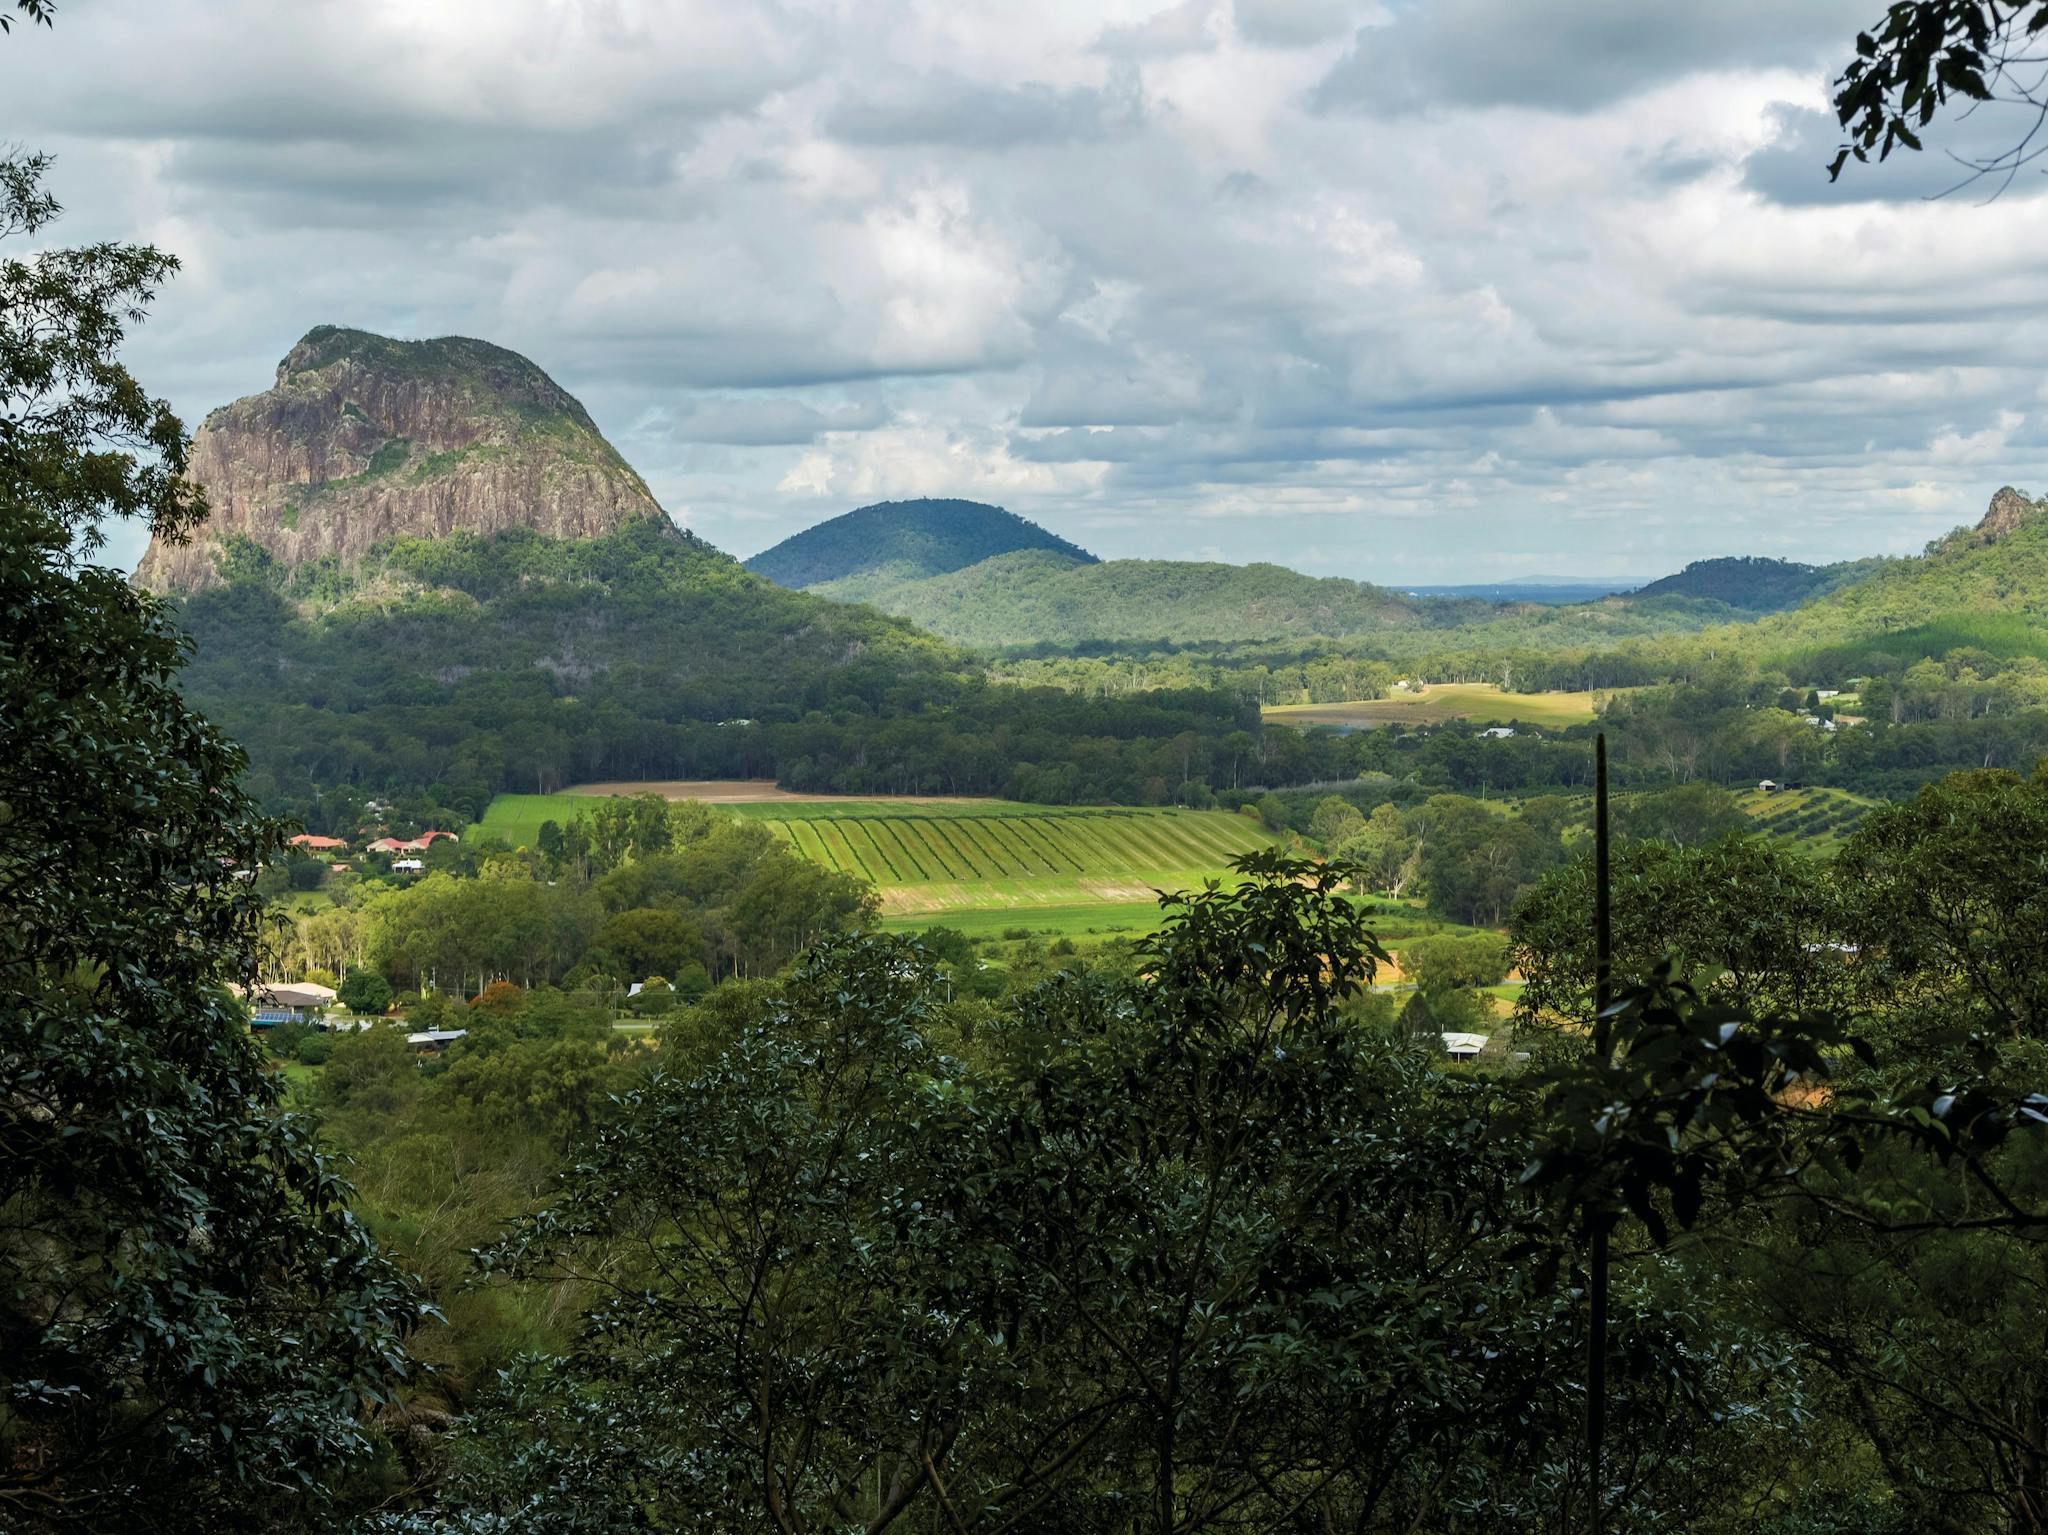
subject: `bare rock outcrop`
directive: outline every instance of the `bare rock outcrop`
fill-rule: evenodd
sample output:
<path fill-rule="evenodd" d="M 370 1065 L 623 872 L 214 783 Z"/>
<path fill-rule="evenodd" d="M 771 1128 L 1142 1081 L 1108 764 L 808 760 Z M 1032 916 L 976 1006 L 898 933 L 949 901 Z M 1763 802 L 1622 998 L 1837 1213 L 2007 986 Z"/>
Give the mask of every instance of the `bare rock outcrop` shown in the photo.
<path fill-rule="evenodd" d="M 280 564 L 296 567 L 331 558 L 347 566 L 395 535 L 431 537 L 523 527 L 557 538 L 598 537 L 636 519 L 666 516 L 646 486 L 599 432 L 582 406 L 529 359 L 469 337 L 402 341 L 326 325 L 310 331 L 281 362 L 273 388 L 212 412 L 195 436 L 190 470 L 209 498 L 209 518 L 184 545 L 152 540 L 133 579 L 158 591 L 194 591 L 223 580 L 223 571 L 259 549 Z"/>
<path fill-rule="evenodd" d="M 2029 499 L 2025 493 L 2010 486 L 2003 486 L 1993 495 L 1986 514 L 1975 528 L 1976 541 L 1987 544 L 1996 542 L 2014 532 L 2022 523 L 2041 513 L 2043 505 Z"/>

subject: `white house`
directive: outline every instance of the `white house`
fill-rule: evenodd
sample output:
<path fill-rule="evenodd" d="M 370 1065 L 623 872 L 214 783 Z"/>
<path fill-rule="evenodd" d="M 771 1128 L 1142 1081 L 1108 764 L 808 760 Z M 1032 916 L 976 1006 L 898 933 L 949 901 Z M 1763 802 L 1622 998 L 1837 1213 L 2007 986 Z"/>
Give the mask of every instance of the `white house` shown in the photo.
<path fill-rule="evenodd" d="M 425 866 L 422 860 L 415 858 L 393 860 L 391 867 L 394 873 L 420 873 L 424 871 Z"/>
<path fill-rule="evenodd" d="M 1443 1032 L 1440 1037 L 1446 1054 L 1456 1059 L 1469 1059 L 1476 1056 L 1487 1044 L 1490 1036 L 1475 1033 L 1453 1032 Z"/>
<path fill-rule="evenodd" d="M 1512 726 L 1494 726 L 1481 731 L 1482 738 L 1504 739 L 1513 737 L 1516 732 Z"/>

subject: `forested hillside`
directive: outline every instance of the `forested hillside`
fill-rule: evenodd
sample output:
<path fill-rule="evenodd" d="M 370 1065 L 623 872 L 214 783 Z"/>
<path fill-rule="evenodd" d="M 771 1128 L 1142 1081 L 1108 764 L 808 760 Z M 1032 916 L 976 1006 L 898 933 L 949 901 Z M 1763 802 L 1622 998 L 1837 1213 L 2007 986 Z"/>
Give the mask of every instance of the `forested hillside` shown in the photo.
<path fill-rule="evenodd" d="M 746 561 L 747 567 L 785 587 L 810 588 L 865 579 L 886 584 L 943 574 L 1001 555 L 1031 551 L 1066 565 L 1094 563 L 1094 555 L 1005 509 L 967 500 L 926 498 L 866 506 L 811 527 Z M 856 587 L 849 590 L 853 600 L 866 600 L 866 592 Z"/>
<path fill-rule="evenodd" d="M 1959 528 L 1931 544 L 1921 557 L 1884 562 L 1863 579 L 1793 611 L 1764 618 L 1744 637 L 1748 646 L 1761 652 L 1812 658 L 1808 663 L 1828 668 L 1881 669 L 1888 660 L 1909 662 L 1969 645 L 1997 655 L 2048 654 L 2048 508 L 2008 487 L 1998 492 L 1984 518 L 1973 527 Z"/>
<path fill-rule="evenodd" d="M 1118 560 L 1080 566 L 1036 551 L 1001 555 L 947 574 L 922 578 L 843 581 L 817 587 L 821 594 L 867 602 L 958 643 L 993 648 L 1054 644 L 1226 643 L 1249 640 L 1378 632 L 1489 612 L 1487 604 L 1424 601 L 1368 584 L 1333 578 L 1317 579 L 1271 564 L 1236 565 L 1172 560 Z"/>
<path fill-rule="evenodd" d="M 1763 557 L 1745 556 L 1694 561 L 1681 571 L 1648 584 L 1630 595 L 1640 598 L 1679 596 L 1719 601 L 1734 609 L 1762 613 L 1794 607 L 1814 596 L 1853 583 L 1874 571 L 1882 561 L 1864 560 L 1818 566 Z"/>
<path fill-rule="evenodd" d="M 253 788 L 269 803 L 317 819 L 319 785 L 415 790 L 434 785 L 472 816 L 502 790 L 548 790 L 579 779 L 761 776 L 846 792 L 1002 792 L 1019 799 L 1160 799 L 1185 776 L 1197 741 L 1202 772 L 1220 736 L 1256 725 L 1256 706 L 1223 693 L 1184 691 L 1116 701 L 989 684 L 963 655 L 894 618 L 773 585 L 709 546 L 648 518 L 601 539 L 554 540 L 526 531 L 395 541 L 345 574 L 325 565 L 295 571 L 252 556 L 233 580 L 193 596 L 180 615 L 198 643 L 186 693 L 251 749 Z"/>

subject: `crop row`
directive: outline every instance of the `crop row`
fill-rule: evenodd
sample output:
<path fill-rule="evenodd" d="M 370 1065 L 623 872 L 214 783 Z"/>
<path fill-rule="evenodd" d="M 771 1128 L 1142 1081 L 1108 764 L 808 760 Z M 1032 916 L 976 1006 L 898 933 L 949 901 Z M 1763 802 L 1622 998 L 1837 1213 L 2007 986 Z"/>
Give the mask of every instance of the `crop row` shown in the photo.
<path fill-rule="evenodd" d="M 766 824 L 807 858 L 881 885 L 1056 877 L 1119 877 L 1149 872 L 1221 869 L 1232 858 L 1264 843 L 1264 835 L 1246 819 L 1225 814 L 1144 815 L 1140 816 L 1089 815 L 957 817 L 880 816 L 826 820 L 770 820 Z"/>

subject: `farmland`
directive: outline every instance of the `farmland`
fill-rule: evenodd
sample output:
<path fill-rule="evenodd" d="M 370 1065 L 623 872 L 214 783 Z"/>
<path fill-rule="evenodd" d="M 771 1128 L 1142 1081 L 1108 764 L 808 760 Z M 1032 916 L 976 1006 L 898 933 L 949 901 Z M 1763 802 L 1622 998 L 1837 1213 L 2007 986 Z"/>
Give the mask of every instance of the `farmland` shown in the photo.
<path fill-rule="evenodd" d="M 1049 807 L 986 799 L 850 799 L 761 793 L 714 800 L 721 812 L 758 822 L 809 860 L 868 881 L 879 890 L 884 914 L 929 920 L 941 913 L 1033 911 L 1060 928 L 1151 928 L 1157 921 L 1154 891 L 1193 886 L 1228 873 L 1229 860 L 1275 841 L 1254 817 L 1226 812 L 1112 807 Z M 481 833 L 530 846 L 546 819 L 565 824 L 593 802 L 590 794 L 499 795 L 480 824 Z M 683 799 L 692 785 L 645 785 Z"/>
<path fill-rule="evenodd" d="M 1134 920 L 1149 928 L 1152 891 L 1193 885 L 1226 872 L 1230 859 L 1274 841 L 1253 818 L 1224 812 L 1110 809 L 1060 809 L 986 802 L 979 806 L 894 806 L 869 801 L 865 806 L 773 807 L 776 813 L 751 815 L 811 860 L 867 880 L 879 889 L 885 913 L 906 915 L 1050 908 L 1063 908 L 1063 923 L 1085 922 L 1088 907 L 1113 924 Z M 1118 915 L 1105 909 L 1137 908 Z"/>
<path fill-rule="evenodd" d="M 1751 788 L 1737 796 L 1737 806 L 1751 817 L 1755 830 L 1763 835 L 1793 841 L 1807 851 L 1830 857 L 1868 811 L 1881 802 L 1834 788 L 1783 789 L 1769 795 Z"/>
<path fill-rule="evenodd" d="M 1398 692 L 1386 698 L 1340 703 L 1276 705 L 1263 709 L 1264 718 L 1270 722 L 1304 727 L 1315 726 L 1362 729 L 1391 724 L 1426 725 L 1459 718 L 1480 723 L 1515 723 L 1556 728 L 1593 721 L 1599 696 L 1591 691 L 1527 693 L 1510 693 L 1488 683 L 1443 683 Z"/>

